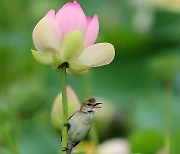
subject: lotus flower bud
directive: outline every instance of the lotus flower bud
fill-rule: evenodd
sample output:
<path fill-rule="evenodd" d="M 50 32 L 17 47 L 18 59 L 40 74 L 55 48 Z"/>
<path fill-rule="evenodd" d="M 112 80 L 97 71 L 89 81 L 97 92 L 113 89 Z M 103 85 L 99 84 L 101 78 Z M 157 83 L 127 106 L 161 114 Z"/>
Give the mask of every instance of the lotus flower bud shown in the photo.
<path fill-rule="evenodd" d="M 63 119 L 62 114 L 63 116 L 62 111 L 62 93 L 59 93 L 57 97 L 55 98 L 52 109 L 51 116 L 51 120 L 54 126 L 60 129 L 62 128 L 62 126 L 63 122 L 62 124 Z M 76 95 L 70 86 L 67 86 L 67 91 L 68 107 L 69 110 L 68 115 L 69 117 L 76 111 L 80 108 L 80 103 Z"/>

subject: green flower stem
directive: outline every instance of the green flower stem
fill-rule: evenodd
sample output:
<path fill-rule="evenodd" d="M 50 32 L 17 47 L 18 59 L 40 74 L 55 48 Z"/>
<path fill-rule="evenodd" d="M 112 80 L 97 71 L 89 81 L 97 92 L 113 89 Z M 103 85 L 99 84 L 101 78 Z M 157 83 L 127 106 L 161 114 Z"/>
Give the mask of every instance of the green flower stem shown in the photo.
<path fill-rule="evenodd" d="M 171 148 L 172 144 L 171 139 L 171 128 L 172 122 L 171 124 L 172 118 L 172 86 L 171 82 L 166 82 L 165 84 L 166 96 L 166 100 L 165 104 L 166 102 L 165 111 L 165 154 L 169 154 L 173 151 L 170 150 L 172 150 Z"/>
<path fill-rule="evenodd" d="M 61 85 L 62 93 L 63 109 L 63 124 L 67 123 L 68 121 L 68 106 L 67 97 L 66 82 L 66 67 L 67 67 L 66 63 L 65 63 L 61 65 Z M 68 147 L 67 146 L 67 131 L 68 131 L 66 126 L 63 126 L 62 133 L 62 148 Z M 66 151 L 63 151 L 62 154 L 66 154 Z"/>

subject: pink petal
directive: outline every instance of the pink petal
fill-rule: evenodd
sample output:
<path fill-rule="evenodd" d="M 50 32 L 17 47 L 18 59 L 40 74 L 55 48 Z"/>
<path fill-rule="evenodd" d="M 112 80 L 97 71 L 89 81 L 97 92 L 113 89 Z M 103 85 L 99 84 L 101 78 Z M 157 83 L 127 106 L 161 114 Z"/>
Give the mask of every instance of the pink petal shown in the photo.
<path fill-rule="evenodd" d="M 90 22 L 87 28 L 85 36 L 85 47 L 89 46 L 94 44 L 97 38 L 99 30 L 99 24 L 98 17 L 99 16 L 95 15 Z"/>
<path fill-rule="evenodd" d="M 71 86 L 68 85 L 67 88 L 67 96 L 68 100 L 70 100 L 74 102 L 79 108 L 80 106 L 80 102 L 78 98 L 75 93 L 71 87 Z"/>
<path fill-rule="evenodd" d="M 54 10 L 50 10 L 45 16 L 45 17 L 49 17 L 54 19 L 55 17 L 55 11 Z"/>
<path fill-rule="evenodd" d="M 88 26 L 92 19 L 88 16 L 86 16 L 87 26 Z"/>
<path fill-rule="evenodd" d="M 83 32 L 84 35 L 87 27 L 86 17 L 80 5 L 75 1 L 72 3 L 67 3 L 60 9 L 56 15 L 56 19 L 60 25 L 63 35 L 64 36 L 68 33 L 75 30 L 79 30 Z"/>
<path fill-rule="evenodd" d="M 106 141 L 99 146 L 98 150 L 98 154 L 111 154 L 109 153 L 114 154 L 127 154 L 131 153 L 130 150 L 131 152 L 130 147 L 130 145 L 128 141 L 122 138 L 114 138 L 116 139 L 111 139 Z"/>

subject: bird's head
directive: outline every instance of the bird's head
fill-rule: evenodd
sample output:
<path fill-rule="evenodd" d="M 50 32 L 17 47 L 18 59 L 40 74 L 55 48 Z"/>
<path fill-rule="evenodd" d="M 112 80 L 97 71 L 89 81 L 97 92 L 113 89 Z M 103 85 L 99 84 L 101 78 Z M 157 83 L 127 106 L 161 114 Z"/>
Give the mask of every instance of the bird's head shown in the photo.
<path fill-rule="evenodd" d="M 91 113 L 94 114 L 97 109 L 102 107 L 98 106 L 103 103 L 97 102 L 96 102 L 95 98 L 87 98 L 89 99 L 85 100 L 81 106 L 80 110 L 83 112 L 87 113 Z"/>

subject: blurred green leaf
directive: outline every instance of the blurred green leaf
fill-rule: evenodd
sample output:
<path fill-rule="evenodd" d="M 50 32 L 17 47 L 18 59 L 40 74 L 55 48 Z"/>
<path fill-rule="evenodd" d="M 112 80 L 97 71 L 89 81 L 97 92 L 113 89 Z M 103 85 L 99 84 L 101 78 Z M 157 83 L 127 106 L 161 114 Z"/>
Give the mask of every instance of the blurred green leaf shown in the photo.
<path fill-rule="evenodd" d="M 163 143 L 163 139 L 161 135 L 161 134 L 154 130 L 145 130 L 143 131 L 139 131 L 133 132 L 130 136 L 130 141 L 132 148 L 132 152 L 135 153 L 151 154 L 155 154 L 161 147 L 162 149 Z"/>

